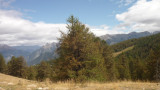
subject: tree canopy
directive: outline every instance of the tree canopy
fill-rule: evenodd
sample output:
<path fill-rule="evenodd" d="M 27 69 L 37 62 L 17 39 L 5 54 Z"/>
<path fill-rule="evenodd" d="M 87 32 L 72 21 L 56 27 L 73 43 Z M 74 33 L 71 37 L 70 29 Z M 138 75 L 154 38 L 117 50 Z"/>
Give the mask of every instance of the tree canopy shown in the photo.
<path fill-rule="evenodd" d="M 105 64 L 105 60 L 107 60 L 110 58 L 104 57 L 106 58 L 102 57 L 107 55 L 103 55 L 103 50 L 105 47 L 103 48 L 101 44 L 103 44 L 101 40 L 96 38 L 94 34 L 89 31 L 89 29 L 76 18 L 74 16 L 70 16 L 67 21 L 69 21 L 68 22 L 67 26 L 68 30 L 67 34 L 66 34 L 62 32 L 62 35 L 60 39 L 59 37 L 59 44 L 58 51 L 59 57 L 56 64 L 58 66 L 55 68 L 58 68 L 57 75 L 60 80 L 64 80 L 73 79 L 76 81 L 89 80 L 97 80 L 101 81 L 106 80 L 107 77 Z M 110 55 L 109 53 L 108 55 Z"/>

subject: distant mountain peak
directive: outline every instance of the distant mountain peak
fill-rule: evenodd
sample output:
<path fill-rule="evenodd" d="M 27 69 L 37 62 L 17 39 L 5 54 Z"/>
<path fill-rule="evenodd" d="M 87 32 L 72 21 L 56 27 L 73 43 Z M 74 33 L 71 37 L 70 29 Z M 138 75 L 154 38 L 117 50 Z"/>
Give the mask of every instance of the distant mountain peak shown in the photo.
<path fill-rule="evenodd" d="M 128 34 L 137 34 L 137 32 L 131 32 Z"/>
<path fill-rule="evenodd" d="M 55 42 L 51 43 L 47 43 L 37 50 L 30 54 L 29 59 L 30 61 L 27 63 L 30 65 L 38 64 L 39 63 L 43 60 L 47 60 L 52 59 L 55 57 L 57 56 L 55 55 L 57 55 L 55 51 L 57 47 L 56 46 L 57 43 L 53 43 Z"/>
<path fill-rule="evenodd" d="M 56 43 L 47 43 L 43 46 L 42 47 L 42 48 L 47 49 L 54 47 L 55 47 Z"/>

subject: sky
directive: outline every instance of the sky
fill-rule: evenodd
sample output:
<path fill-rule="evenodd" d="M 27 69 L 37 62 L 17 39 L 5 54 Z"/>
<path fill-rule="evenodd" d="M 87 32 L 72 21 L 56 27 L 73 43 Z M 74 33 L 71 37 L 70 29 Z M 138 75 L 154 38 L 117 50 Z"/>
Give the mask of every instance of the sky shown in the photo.
<path fill-rule="evenodd" d="M 0 0 L 0 44 L 6 44 L 12 46 L 22 45 L 26 46 L 35 45 L 43 45 L 47 43 L 57 42 L 57 38 L 61 37 L 60 31 L 67 32 L 66 23 L 67 25 L 66 19 L 71 15 L 73 15 L 79 19 L 83 23 L 88 27 L 89 27 L 91 32 L 92 32 L 97 36 L 108 34 L 114 34 L 129 33 L 134 31 L 137 32 L 149 31 L 150 32 L 156 31 L 160 31 L 160 12 L 159 14 L 160 6 L 160 0 Z"/>

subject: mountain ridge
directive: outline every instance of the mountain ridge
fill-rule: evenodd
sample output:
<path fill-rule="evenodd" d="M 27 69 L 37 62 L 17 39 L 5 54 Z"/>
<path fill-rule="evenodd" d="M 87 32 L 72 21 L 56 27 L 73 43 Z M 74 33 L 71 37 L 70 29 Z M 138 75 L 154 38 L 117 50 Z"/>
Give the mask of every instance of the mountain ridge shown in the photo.
<path fill-rule="evenodd" d="M 12 56 L 16 56 L 16 57 L 20 56 L 24 56 L 25 59 L 27 59 L 29 54 L 29 52 L 21 50 L 18 50 L 12 47 L 5 44 L 0 44 L 0 52 L 4 57 L 7 63 L 11 58 Z"/>
<path fill-rule="evenodd" d="M 110 45 L 116 44 L 116 43 L 124 41 L 130 39 L 143 37 L 155 34 L 160 33 L 160 31 L 151 32 L 145 31 L 143 32 L 131 32 L 127 34 L 112 34 L 114 35 L 107 34 L 99 37 L 103 40 L 104 40 Z"/>

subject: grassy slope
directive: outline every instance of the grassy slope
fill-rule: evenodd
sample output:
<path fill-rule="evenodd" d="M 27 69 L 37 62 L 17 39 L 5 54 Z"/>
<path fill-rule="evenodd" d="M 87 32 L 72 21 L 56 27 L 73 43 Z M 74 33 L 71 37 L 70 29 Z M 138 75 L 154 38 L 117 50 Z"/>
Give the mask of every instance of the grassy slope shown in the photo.
<path fill-rule="evenodd" d="M 72 82 L 64 82 L 52 83 L 48 81 L 44 82 L 39 82 L 27 80 L 11 76 L 2 74 L 0 74 L 0 90 L 31 90 L 38 90 L 36 89 L 42 90 L 43 87 L 43 90 L 129 90 L 127 89 L 136 90 L 145 90 L 143 89 L 152 90 L 156 90 L 160 88 L 160 85 L 156 84 L 158 83 L 141 82 L 132 82 L 128 81 L 116 82 L 105 83 L 91 82 L 80 84 L 76 84 Z"/>
<path fill-rule="evenodd" d="M 135 46 L 132 46 L 128 47 L 124 49 L 121 51 L 120 51 L 113 53 L 114 58 L 115 57 L 122 53 L 133 49 L 134 47 Z"/>
<path fill-rule="evenodd" d="M 129 40 L 123 41 L 119 43 L 112 45 L 111 44 L 111 48 L 112 48 L 114 52 L 118 52 L 123 50 L 127 48 L 135 45 L 138 39 L 131 39 Z"/>

